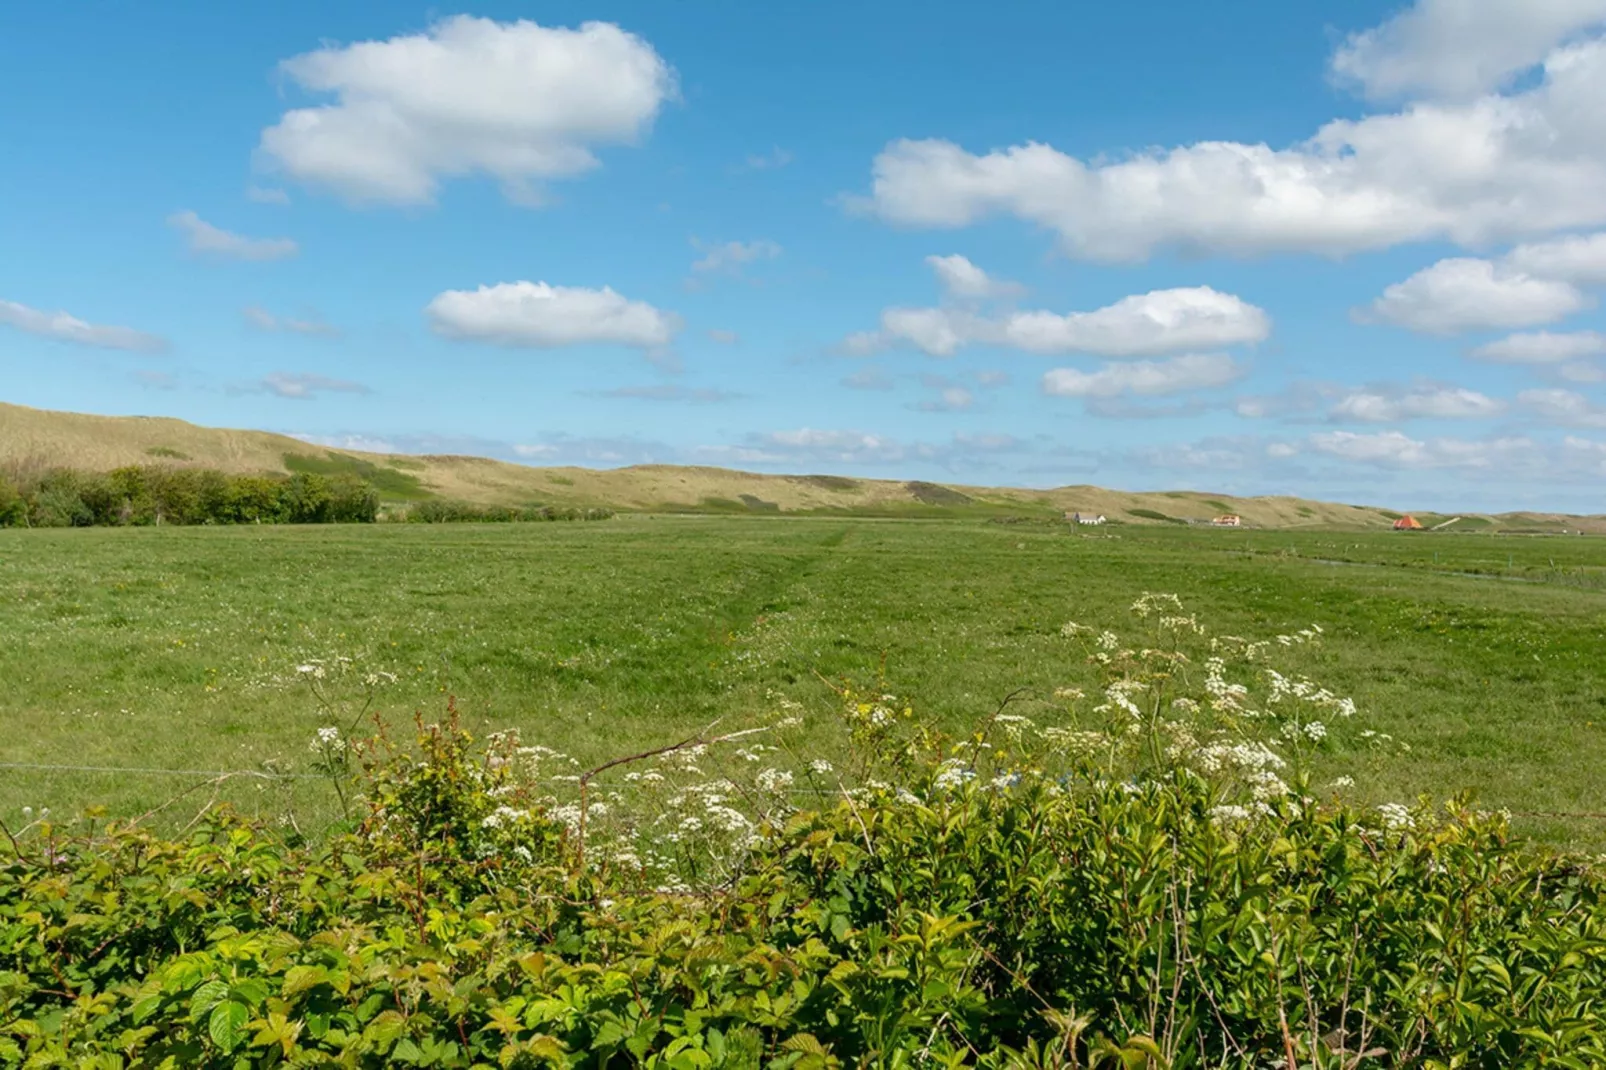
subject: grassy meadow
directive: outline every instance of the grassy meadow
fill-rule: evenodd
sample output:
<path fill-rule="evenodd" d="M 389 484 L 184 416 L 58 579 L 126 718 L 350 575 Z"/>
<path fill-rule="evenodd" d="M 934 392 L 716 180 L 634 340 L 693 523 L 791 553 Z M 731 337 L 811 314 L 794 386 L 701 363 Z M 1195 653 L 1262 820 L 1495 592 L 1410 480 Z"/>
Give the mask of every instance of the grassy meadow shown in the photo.
<path fill-rule="evenodd" d="M 476 729 L 517 726 L 525 737 L 594 760 L 666 742 L 721 717 L 734 726 L 795 700 L 814 719 L 830 718 L 837 699 L 823 677 L 889 690 L 953 726 L 979 719 L 1020 686 L 1045 692 L 1091 679 L 1082 650 L 1060 634 L 1065 621 L 1131 631 L 1130 603 L 1143 591 L 1176 592 L 1212 631 L 1263 639 L 1318 623 L 1327 639 L 1286 663 L 1355 701 L 1368 724 L 1410 745 L 1410 752 L 1330 754 L 1331 773 L 1353 776 L 1358 799 L 1383 802 L 1475 789 L 1481 802 L 1517 811 L 1519 828 L 1559 843 L 1606 848 L 1606 821 L 1545 814 L 1606 810 L 1606 542 L 1603 538 L 1229 530 L 1127 525 L 1078 532 L 1063 524 L 809 518 L 631 516 L 596 524 L 0 530 L 0 810 L 8 819 L 26 805 L 66 813 L 97 803 L 117 813 L 141 813 L 219 770 L 311 771 L 310 740 L 323 720 L 303 665 L 324 664 L 326 697 L 355 713 L 369 672 L 395 675 L 373 690 L 373 708 L 392 722 L 441 713 L 450 694 Z M 323 780 L 230 782 L 225 795 L 249 811 L 331 813 L 333 794 Z M 135 773 L 17 768 L 28 764 L 186 771 Z"/>

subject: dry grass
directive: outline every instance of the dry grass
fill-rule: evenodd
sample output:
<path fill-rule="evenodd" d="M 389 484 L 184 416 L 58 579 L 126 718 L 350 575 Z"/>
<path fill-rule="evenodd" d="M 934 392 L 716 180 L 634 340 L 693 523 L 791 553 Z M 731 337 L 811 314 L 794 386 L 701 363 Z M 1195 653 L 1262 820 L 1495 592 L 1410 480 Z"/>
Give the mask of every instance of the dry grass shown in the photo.
<path fill-rule="evenodd" d="M 845 514 L 908 516 L 1058 516 L 1069 511 L 1098 514 L 1132 525 L 1206 521 L 1223 512 L 1239 513 L 1246 525 L 1265 528 L 1386 528 L 1396 513 L 1380 509 L 1281 497 L 1242 498 L 1195 492 L 1124 492 L 1082 485 L 1041 490 L 954 485 L 947 488 L 970 502 L 926 484 L 813 475 L 765 475 L 710 467 L 647 465 L 605 470 L 565 467 L 541 468 L 465 456 L 405 456 L 327 449 L 274 433 L 207 428 L 170 418 L 98 416 L 40 410 L 0 403 L 0 467 L 65 466 L 95 471 L 143 463 L 195 464 L 235 472 L 286 472 L 286 455 L 367 461 L 415 476 L 436 496 L 485 504 L 606 506 L 624 511 L 744 513 L 839 512 Z M 1478 519 L 1480 527 L 1606 531 L 1606 517 L 1579 518 L 1527 513 Z"/>

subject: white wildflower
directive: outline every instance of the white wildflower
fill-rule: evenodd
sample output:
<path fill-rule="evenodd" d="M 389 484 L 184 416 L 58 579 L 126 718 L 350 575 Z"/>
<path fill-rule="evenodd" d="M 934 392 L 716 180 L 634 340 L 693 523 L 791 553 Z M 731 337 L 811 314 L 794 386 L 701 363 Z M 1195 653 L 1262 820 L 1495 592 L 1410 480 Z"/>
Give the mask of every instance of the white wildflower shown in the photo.
<path fill-rule="evenodd" d="M 773 768 L 767 768 L 759 773 L 756 779 L 756 783 L 760 790 L 773 793 L 783 792 L 793 784 L 793 773 Z"/>
<path fill-rule="evenodd" d="M 1416 822 L 1408 807 L 1397 803 L 1386 803 L 1377 806 L 1376 810 L 1386 829 L 1390 831 L 1407 831 L 1415 828 Z"/>
<path fill-rule="evenodd" d="M 1251 811 L 1242 805 L 1223 804 L 1212 808 L 1209 812 L 1209 816 L 1212 823 L 1218 826 L 1222 826 L 1246 822 L 1251 818 Z"/>
<path fill-rule="evenodd" d="M 940 790 L 950 790 L 974 779 L 976 775 L 974 771 L 968 768 L 964 759 L 948 759 L 943 763 L 933 781 L 933 786 Z"/>

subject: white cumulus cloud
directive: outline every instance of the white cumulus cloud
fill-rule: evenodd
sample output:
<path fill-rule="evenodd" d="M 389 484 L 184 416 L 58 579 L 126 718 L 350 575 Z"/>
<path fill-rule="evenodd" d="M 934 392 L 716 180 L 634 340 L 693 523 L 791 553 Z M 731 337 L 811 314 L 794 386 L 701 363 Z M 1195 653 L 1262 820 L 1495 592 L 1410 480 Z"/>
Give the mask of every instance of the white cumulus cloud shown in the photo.
<path fill-rule="evenodd" d="M 1470 351 L 1470 355 L 1477 359 L 1501 363 L 1546 365 L 1563 363 L 1585 357 L 1606 353 L 1606 333 L 1585 331 L 1555 333 L 1546 331 L 1517 333 L 1477 347 Z"/>
<path fill-rule="evenodd" d="M 1573 235 L 1545 241 L 1520 245 L 1511 250 L 1503 260 L 1515 270 L 1546 278 L 1557 279 L 1584 286 L 1606 286 L 1606 232 L 1587 235 Z"/>
<path fill-rule="evenodd" d="M 1606 223 L 1606 65 L 1606 39 L 1591 37 L 1544 50 L 1558 39 L 1554 22 L 1517 48 L 1519 59 L 1473 59 L 1480 71 L 1508 69 L 1539 49 L 1544 62 L 1537 76 L 1517 90 L 1452 101 L 1418 100 L 1396 111 L 1328 122 L 1303 141 L 1285 147 L 1217 140 L 1082 160 L 1036 141 L 978 154 L 942 139 L 891 141 L 874 160 L 870 195 L 847 201 L 897 225 L 956 228 L 1007 214 L 1049 229 L 1073 257 L 1120 261 L 1142 260 L 1161 248 L 1241 255 L 1286 251 L 1337 255 L 1419 241 L 1449 240 L 1465 246 L 1520 239 Z M 1520 21 L 1532 7 L 1553 8 L 1562 0 L 1481 0 Z M 1343 63 L 1356 74 L 1379 53 L 1353 39 Z"/>
<path fill-rule="evenodd" d="M 1393 285 L 1368 308 L 1357 313 L 1359 319 L 1385 322 L 1424 333 L 1451 334 L 1474 329 L 1509 328 L 1550 323 L 1591 307 L 1593 300 L 1569 282 L 1532 276 L 1488 260 L 1472 258 L 1444 259 Z"/>
<path fill-rule="evenodd" d="M 1420 94 L 1434 97 L 1465 98 L 1499 88 L 1520 72 L 1532 67 L 1569 36 L 1606 22 L 1606 0 L 1421 0 L 1375 28 L 1351 35 L 1332 58 L 1332 72 L 1341 80 L 1355 84 L 1370 97 L 1386 98 Z"/>
<path fill-rule="evenodd" d="M 139 352 L 163 352 L 169 347 L 167 341 L 161 337 L 127 327 L 91 324 L 64 311 L 42 311 L 20 303 L 0 299 L 0 323 L 33 334 L 65 342 L 92 347 Z"/>
<path fill-rule="evenodd" d="M 1518 405 L 1537 418 L 1553 424 L 1583 427 L 1606 427 L 1606 406 L 1597 405 L 1584 395 L 1575 391 L 1559 388 L 1528 389 L 1519 393 L 1517 399 Z"/>
<path fill-rule="evenodd" d="M 925 262 L 934 270 L 945 293 L 953 297 L 968 299 L 1006 298 L 1016 296 L 1025 291 L 1024 287 L 1015 282 L 993 278 L 963 255 L 954 254 L 946 256 L 928 256 Z"/>
<path fill-rule="evenodd" d="M 1486 469 L 1515 462 L 1532 456 L 1537 448 L 1532 440 L 1520 437 L 1508 437 L 1490 440 L 1468 440 L 1451 438 L 1415 439 L 1399 431 L 1364 433 L 1335 431 L 1312 434 L 1307 443 L 1315 452 L 1345 460 L 1392 468 L 1453 468 Z"/>
<path fill-rule="evenodd" d="M 600 289 L 554 286 L 541 282 L 520 281 L 481 286 L 476 290 L 448 290 L 436 296 L 424 310 L 434 330 L 443 336 L 515 347 L 549 348 L 588 343 L 611 343 L 653 350 L 667 346 L 681 327 L 680 317 L 640 301 L 630 300 L 607 286 Z"/>
<path fill-rule="evenodd" d="M 1055 396 L 1089 398 L 1111 398 L 1123 395 L 1146 396 L 1161 396 L 1222 386 L 1237 380 L 1245 373 L 1244 367 L 1225 354 L 1189 354 L 1162 361 L 1139 361 L 1110 364 L 1091 372 L 1068 368 L 1053 369 L 1045 374 L 1042 381 L 1043 392 Z"/>
<path fill-rule="evenodd" d="M 250 261 L 271 261 L 295 256 L 300 248 L 294 240 L 286 238 L 255 239 L 243 236 L 217 227 L 200 218 L 196 212 L 187 210 L 170 215 L 167 223 L 184 234 L 188 249 L 194 253 Z"/>
<path fill-rule="evenodd" d="M 910 345 L 932 356 L 950 356 L 966 345 L 991 345 L 1045 355 L 1082 352 L 1112 357 L 1150 356 L 1187 349 L 1213 348 L 1261 342 L 1270 334 L 1270 318 L 1263 310 L 1236 297 L 1205 286 L 1154 291 L 1128 297 L 1091 312 L 1013 311 L 993 317 L 954 308 L 889 308 L 882 312 L 880 330 L 852 335 L 845 344 L 851 352 L 867 352 L 893 345 Z"/>
<path fill-rule="evenodd" d="M 261 135 L 261 158 L 294 179 L 330 188 L 353 200 L 405 204 L 430 203 L 443 179 L 482 174 L 498 179 L 512 200 L 538 201 L 541 181 L 579 174 L 598 165 L 593 146 L 637 141 L 675 90 L 674 73 L 648 42 L 607 22 L 586 22 L 577 29 L 547 27 L 525 20 L 507 23 L 460 14 L 440 21 L 422 33 L 326 47 L 283 61 L 281 71 L 308 92 L 334 96 L 332 102 L 288 111 Z"/>
<path fill-rule="evenodd" d="M 1415 418 L 1474 418 L 1495 416 L 1504 411 L 1505 405 L 1500 401 L 1468 388 L 1454 387 L 1413 388 L 1405 391 L 1357 390 L 1339 399 L 1329 413 L 1334 419 L 1351 419 L 1366 422 L 1394 422 Z"/>

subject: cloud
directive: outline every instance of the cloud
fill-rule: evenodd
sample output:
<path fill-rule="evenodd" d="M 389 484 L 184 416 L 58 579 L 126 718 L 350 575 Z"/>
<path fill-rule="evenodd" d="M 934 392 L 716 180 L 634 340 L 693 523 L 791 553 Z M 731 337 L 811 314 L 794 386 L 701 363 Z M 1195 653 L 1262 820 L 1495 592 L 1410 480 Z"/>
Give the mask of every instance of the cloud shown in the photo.
<path fill-rule="evenodd" d="M 1523 390 L 1517 397 L 1517 404 L 1534 417 L 1556 425 L 1601 428 L 1606 427 L 1606 407 L 1595 404 L 1584 395 L 1575 391 L 1557 388 Z"/>
<path fill-rule="evenodd" d="M 1523 327 L 1553 322 L 1590 307 L 1594 301 L 1568 282 L 1538 278 L 1487 260 L 1468 258 L 1444 259 L 1389 287 L 1368 309 L 1357 310 L 1356 317 L 1364 322 L 1380 321 L 1423 333 L 1451 334 L 1474 329 Z"/>
<path fill-rule="evenodd" d="M 1606 367 L 1594 362 L 1581 361 L 1564 364 L 1557 368 L 1557 374 L 1559 378 L 1571 382 L 1592 384 L 1606 382 Z"/>
<path fill-rule="evenodd" d="M 1148 397 L 1171 395 L 1226 385 L 1245 375 L 1245 368 L 1225 354 L 1189 354 L 1162 361 L 1139 361 L 1105 365 L 1093 373 L 1064 367 L 1046 372 L 1042 380 L 1042 390 L 1051 396 L 1106 399 L 1126 395 Z"/>
<path fill-rule="evenodd" d="M 1477 359 L 1500 363 L 1523 364 L 1557 364 L 1589 356 L 1606 353 L 1606 334 L 1594 331 L 1582 331 L 1566 333 L 1539 332 L 1514 334 L 1475 348 L 1468 354 Z"/>
<path fill-rule="evenodd" d="M 1592 475 L 1606 476 L 1606 442 L 1597 442 L 1568 435 L 1563 442 L 1562 456 L 1568 467 L 1580 469 Z"/>
<path fill-rule="evenodd" d="M 363 394 L 371 392 L 364 384 L 314 374 L 273 372 L 253 384 L 252 390 L 269 393 L 282 398 L 298 400 L 309 400 L 322 393 L 334 392 Z"/>
<path fill-rule="evenodd" d="M 1419 94 L 1437 98 L 1464 99 L 1503 87 L 1517 74 L 1535 65 L 1566 38 L 1606 21 L 1606 3 L 1601 0 L 1421 0 L 1376 28 L 1350 35 L 1331 60 L 1332 73 L 1341 81 L 1355 85 L 1370 98 L 1393 98 Z"/>
<path fill-rule="evenodd" d="M 280 205 L 287 205 L 291 202 L 288 194 L 284 189 L 251 185 L 246 188 L 246 198 L 257 203 Z"/>
<path fill-rule="evenodd" d="M 1367 433 L 1335 431 L 1312 434 L 1307 443 L 1315 452 L 1344 460 L 1391 468 L 1428 469 L 1486 469 L 1530 458 L 1536 451 L 1536 444 L 1527 438 L 1511 437 L 1480 441 L 1446 438 L 1423 440 L 1414 439 L 1398 431 Z"/>
<path fill-rule="evenodd" d="M 640 301 L 629 300 L 608 287 L 600 289 L 554 286 L 541 282 L 520 281 L 480 287 L 475 291 L 449 290 L 437 295 L 424 310 L 435 331 L 445 337 L 485 342 L 512 347 L 548 348 L 589 343 L 610 343 L 654 350 L 668 345 L 682 325 L 679 317 Z"/>
<path fill-rule="evenodd" d="M 1084 352 L 1113 357 L 1149 356 L 1183 349 L 1212 348 L 1260 342 L 1270 334 L 1270 319 L 1262 309 L 1206 286 L 1155 291 L 1129 296 L 1096 311 L 1061 314 L 1045 311 L 1015 311 L 991 318 L 958 308 L 890 308 L 883 311 L 880 330 L 852 335 L 844 343 L 849 352 L 868 352 L 904 343 L 933 356 L 950 356 L 965 346 L 979 344 L 1011 348 L 1038 354 Z"/>
<path fill-rule="evenodd" d="M 1504 258 L 1505 263 L 1515 270 L 1546 278 L 1557 279 L 1583 286 L 1606 286 L 1606 232 L 1587 235 L 1574 235 L 1543 242 L 1525 244 L 1515 247 Z"/>
<path fill-rule="evenodd" d="M 310 444 L 339 449 L 373 453 L 392 454 L 439 452 L 439 448 L 432 442 L 426 442 L 426 436 L 407 436 L 407 440 L 398 440 L 362 434 L 348 434 L 326 435 L 289 432 L 288 436 Z"/>
<path fill-rule="evenodd" d="M 558 454 L 559 450 L 557 446 L 549 444 L 514 444 L 511 448 L 514 454 L 524 459 L 535 459 L 548 458 Z"/>
<path fill-rule="evenodd" d="M 257 306 L 248 306 L 242 310 L 242 315 L 248 324 L 259 330 L 270 333 L 285 332 L 324 337 L 339 337 L 341 333 L 339 329 L 316 316 L 300 319 L 279 317 Z"/>
<path fill-rule="evenodd" d="M 927 256 L 924 262 L 934 270 L 945 293 L 952 297 L 970 299 L 1005 298 L 1016 296 L 1024 292 L 1025 288 L 1018 283 L 993 278 L 962 255 L 955 254 L 946 256 Z"/>
<path fill-rule="evenodd" d="M 1473 390 L 1457 387 L 1435 387 L 1396 391 L 1372 389 L 1354 391 L 1341 398 L 1330 410 L 1330 418 L 1349 419 L 1367 422 L 1394 422 L 1416 418 L 1478 418 L 1494 416 L 1504 411 L 1505 403 Z"/>
<path fill-rule="evenodd" d="M 740 336 L 736 331 L 718 328 L 707 330 L 707 335 L 710 340 L 716 343 L 727 345 L 737 344 L 740 340 Z"/>
<path fill-rule="evenodd" d="M 601 397 L 701 404 L 724 402 L 739 399 L 742 395 L 721 390 L 705 388 L 688 388 L 675 385 L 662 384 L 645 386 L 626 386 L 598 392 Z"/>
<path fill-rule="evenodd" d="M 936 397 L 923 400 L 916 405 L 917 410 L 927 412 L 952 412 L 968 410 L 974 405 L 974 396 L 970 390 L 956 385 L 949 385 L 939 388 Z"/>
<path fill-rule="evenodd" d="M 905 446 L 888 437 L 855 430 L 825 430 L 806 428 L 778 431 L 751 436 L 753 443 L 775 460 L 789 457 L 857 464 L 903 460 L 910 452 Z"/>
<path fill-rule="evenodd" d="M 271 261 L 295 256 L 300 248 L 294 240 L 286 238 L 253 239 L 218 228 L 200 218 L 195 212 L 186 210 L 170 216 L 166 222 L 185 235 L 188 248 L 192 253 L 249 261 Z"/>
<path fill-rule="evenodd" d="M 63 311 L 46 312 L 15 302 L 0 299 L 0 325 L 7 325 L 32 334 L 78 345 L 136 352 L 163 353 L 168 347 L 168 342 L 163 338 L 127 327 L 90 324 Z"/>
<path fill-rule="evenodd" d="M 650 127 L 663 104 L 675 95 L 674 73 L 648 42 L 606 22 L 586 22 L 577 29 L 544 27 L 527 20 L 508 23 L 463 15 L 442 19 L 422 33 L 323 48 L 283 61 L 280 71 L 310 93 L 333 95 L 333 102 L 288 111 L 261 135 L 260 158 L 295 180 L 329 188 L 353 201 L 410 204 L 431 203 L 444 179 L 483 174 L 498 180 L 509 198 L 524 204 L 539 201 L 541 181 L 577 175 L 598 166 L 593 146 L 634 142 Z"/>
<path fill-rule="evenodd" d="M 794 157 L 792 153 L 779 147 L 775 147 L 769 153 L 748 155 L 744 162 L 744 170 L 757 171 L 783 168 L 793 162 Z"/>
<path fill-rule="evenodd" d="M 983 370 L 976 373 L 975 377 L 978 384 L 985 388 L 996 388 L 1007 384 L 1010 380 L 1009 374 L 1001 370 Z"/>
<path fill-rule="evenodd" d="M 867 367 L 841 380 L 842 385 L 852 389 L 869 390 L 891 390 L 894 385 L 893 380 L 880 370 L 872 367 Z"/>
<path fill-rule="evenodd" d="M 782 249 L 777 243 L 764 239 L 748 242 L 732 241 L 710 247 L 701 245 L 694 238 L 693 245 L 706 254 L 692 264 L 692 272 L 707 273 L 725 271 L 738 273 L 744 265 L 764 260 L 775 259 L 781 255 Z"/>
<path fill-rule="evenodd" d="M 946 140 L 897 140 L 888 144 L 873 161 L 870 195 L 846 202 L 897 226 L 959 228 L 1002 214 L 1050 229 L 1071 256 L 1108 261 L 1141 261 L 1161 248 L 1236 255 L 1299 252 L 1340 255 L 1412 242 L 1447 240 L 1466 246 L 1518 239 L 1606 223 L 1606 115 L 1597 104 L 1606 92 L 1606 39 L 1592 38 L 1549 52 L 1536 82 L 1519 91 L 1456 102 L 1416 102 L 1396 111 L 1328 122 L 1306 140 L 1284 148 L 1228 141 L 1209 141 L 1082 160 L 1035 141 L 977 155 Z M 1530 5 L 1500 0 L 1498 6 L 1520 18 Z M 1345 60 L 1357 72 L 1365 60 Z"/>
<path fill-rule="evenodd" d="M 1151 468 L 1196 470 L 1214 473 L 1224 471 L 1242 471 L 1257 468 L 1267 459 L 1280 460 L 1296 455 L 1298 451 L 1280 443 L 1266 444 L 1253 436 L 1214 436 L 1192 443 L 1174 443 L 1139 447 L 1131 452 L 1131 458 Z"/>

